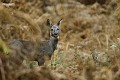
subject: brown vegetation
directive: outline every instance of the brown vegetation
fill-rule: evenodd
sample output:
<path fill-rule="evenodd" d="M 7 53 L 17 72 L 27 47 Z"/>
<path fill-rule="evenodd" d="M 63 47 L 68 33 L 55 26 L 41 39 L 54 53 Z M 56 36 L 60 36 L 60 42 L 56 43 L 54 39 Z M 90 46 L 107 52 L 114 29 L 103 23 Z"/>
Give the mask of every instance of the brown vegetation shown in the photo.
<path fill-rule="evenodd" d="M 120 37 L 120 32 L 119 19 L 120 11 L 119 0 L 0 0 L 0 56 L 0 80 L 120 80 Z M 18 67 L 17 63 L 12 63 L 15 65 L 8 65 L 13 61 L 8 60 L 7 56 L 11 51 L 7 45 L 8 42 L 17 39 L 29 40 L 37 42 L 40 41 L 45 40 L 49 38 L 49 31 L 46 24 L 46 20 L 49 19 L 54 23 L 63 17 L 61 25 L 61 33 L 60 38 L 57 49 L 54 53 L 50 62 L 46 61 L 46 65 L 38 67 L 37 62 L 31 61 L 24 61 L 22 65 Z"/>

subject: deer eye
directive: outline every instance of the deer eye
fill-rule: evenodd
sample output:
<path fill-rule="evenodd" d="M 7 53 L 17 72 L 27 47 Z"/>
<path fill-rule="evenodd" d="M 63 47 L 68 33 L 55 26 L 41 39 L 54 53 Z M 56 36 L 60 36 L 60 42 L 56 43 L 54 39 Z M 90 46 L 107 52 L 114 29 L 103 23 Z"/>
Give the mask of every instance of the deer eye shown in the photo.
<path fill-rule="evenodd" d="M 53 29 L 50 30 L 53 31 Z"/>

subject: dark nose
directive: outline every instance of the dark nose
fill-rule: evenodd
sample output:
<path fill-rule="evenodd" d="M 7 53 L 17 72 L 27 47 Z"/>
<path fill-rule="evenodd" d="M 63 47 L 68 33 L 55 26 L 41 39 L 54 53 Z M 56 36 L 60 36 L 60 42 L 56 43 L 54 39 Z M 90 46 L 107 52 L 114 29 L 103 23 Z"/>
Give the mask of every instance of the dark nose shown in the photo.
<path fill-rule="evenodd" d="M 58 33 L 54 33 L 54 35 L 58 35 Z"/>

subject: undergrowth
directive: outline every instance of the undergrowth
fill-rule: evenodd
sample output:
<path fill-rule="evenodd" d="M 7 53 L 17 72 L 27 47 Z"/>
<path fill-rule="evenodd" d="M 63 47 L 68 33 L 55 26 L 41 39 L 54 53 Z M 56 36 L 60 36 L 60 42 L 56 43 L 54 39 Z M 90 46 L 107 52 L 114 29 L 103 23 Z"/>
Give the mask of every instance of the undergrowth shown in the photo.
<path fill-rule="evenodd" d="M 0 80 L 120 80 L 120 43 L 120 34 L 119 17 L 120 11 L 119 0 L 91 0 L 46 0 L 48 1 L 40 0 L 12 0 L 8 3 L 5 3 L 6 0 L 1 0 L 0 7 Z M 63 20 L 60 27 L 61 31 L 58 45 L 51 60 L 45 62 L 45 65 L 39 67 L 37 61 L 23 61 L 23 64 L 20 66 L 8 59 L 8 54 L 11 54 L 11 49 L 9 49 L 8 43 L 13 40 L 16 39 L 30 40 L 36 42 L 44 40 L 49 39 L 49 29 L 47 28 L 46 21 L 48 19 L 52 20 L 52 22 L 58 21 L 61 17 Z M 10 63 L 13 63 L 11 66 Z"/>

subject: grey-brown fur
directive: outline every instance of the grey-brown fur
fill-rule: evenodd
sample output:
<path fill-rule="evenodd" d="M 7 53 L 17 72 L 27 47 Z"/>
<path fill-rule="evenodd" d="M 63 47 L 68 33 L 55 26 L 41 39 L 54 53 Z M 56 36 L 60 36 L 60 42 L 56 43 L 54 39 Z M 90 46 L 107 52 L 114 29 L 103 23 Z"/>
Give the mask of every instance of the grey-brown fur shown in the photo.
<path fill-rule="evenodd" d="M 51 58 L 52 54 L 53 54 L 55 49 L 56 49 L 58 41 L 59 31 L 60 33 L 59 28 L 59 26 L 62 19 L 56 24 L 54 25 L 53 26 L 49 20 L 47 20 L 47 23 L 51 30 L 50 31 L 50 39 L 48 40 L 37 43 L 36 42 L 21 40 L 14 40 L 9 43 L 9 47 L 13 50 L 12 51 L 9 55 L 10 56 L 8 56 L 11 61 L 12 63 L 12 61 L 16 64 L 21 64 L 24 59 L 33 60 L 39 61 L 38 62 L 39 65 L 43 65 L 45 61 L 44 57 L 47 56 L 49 58 Z"/>

